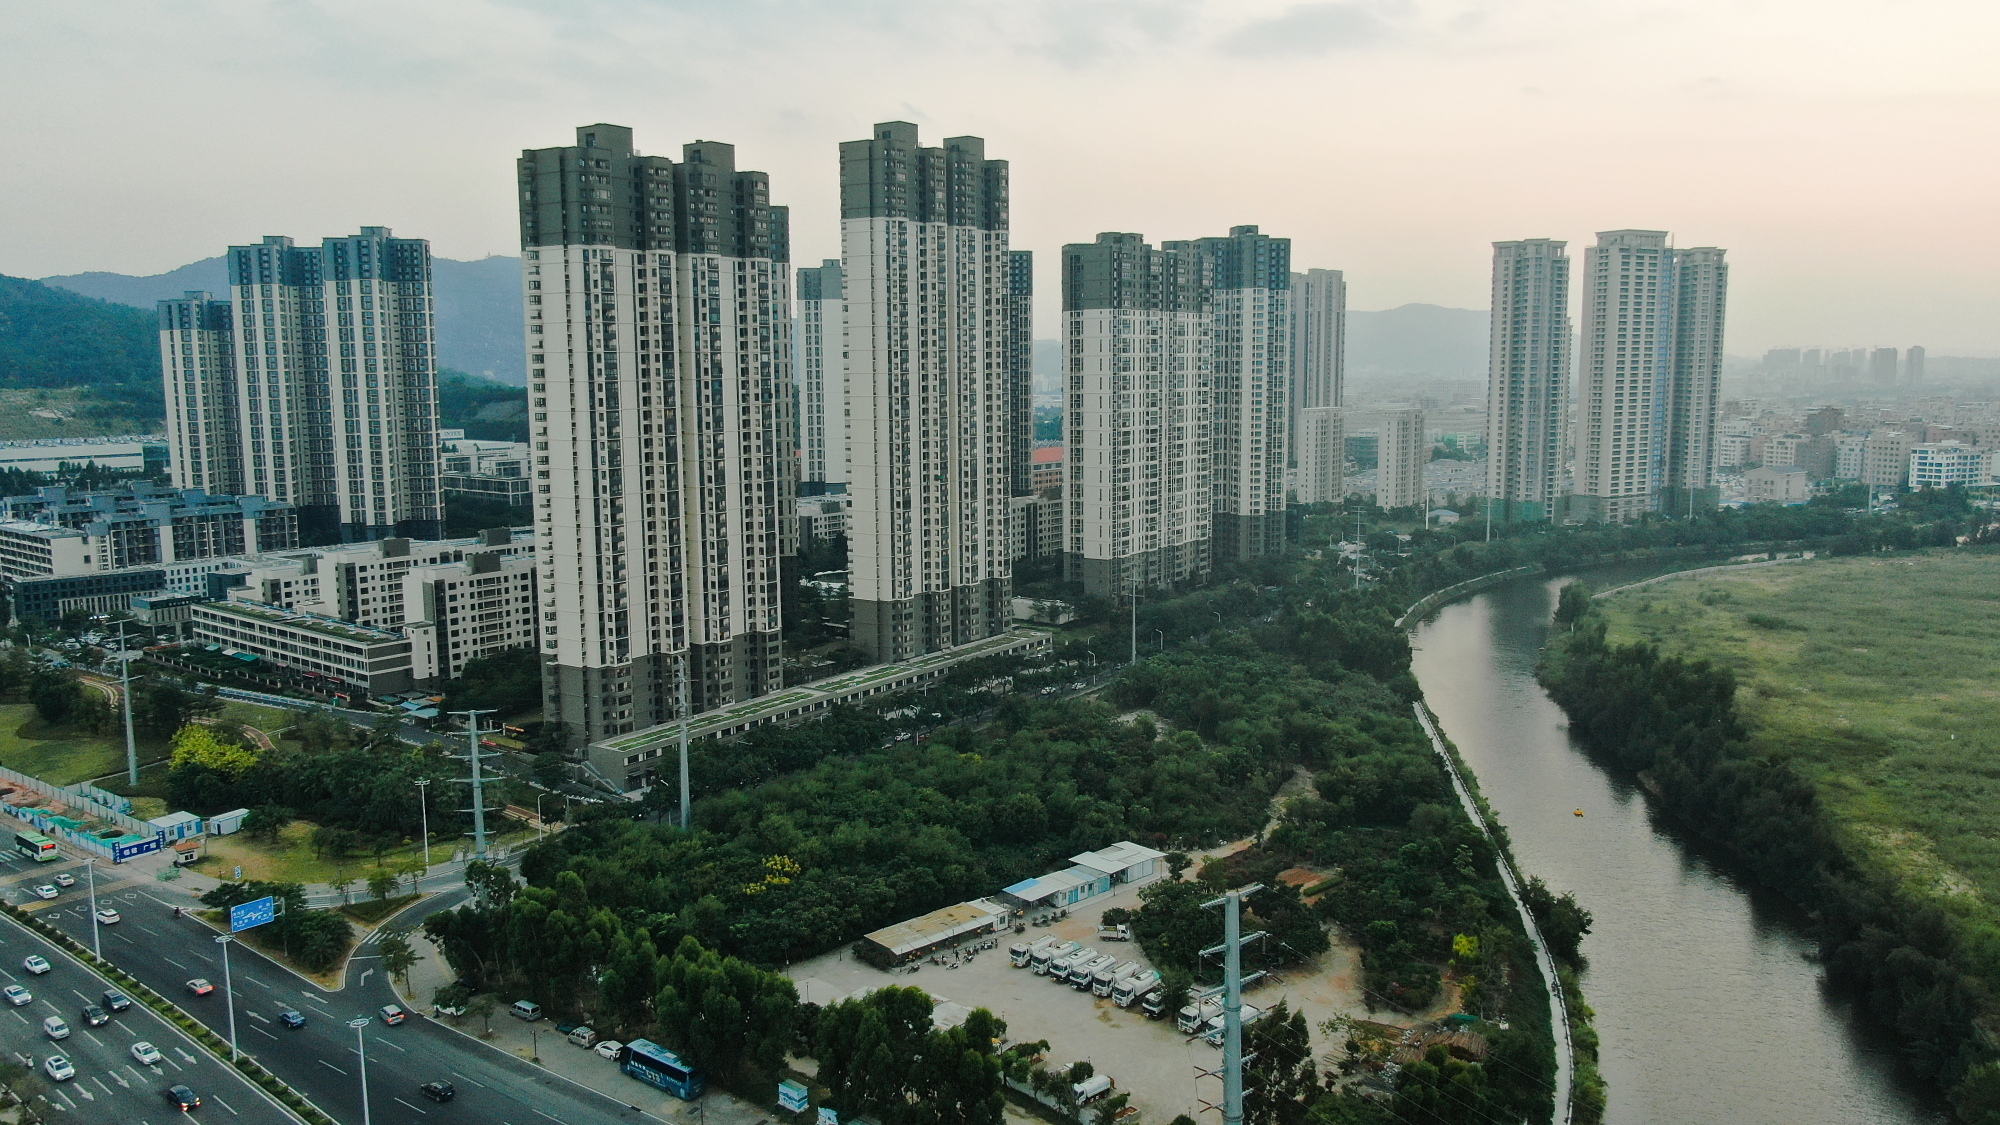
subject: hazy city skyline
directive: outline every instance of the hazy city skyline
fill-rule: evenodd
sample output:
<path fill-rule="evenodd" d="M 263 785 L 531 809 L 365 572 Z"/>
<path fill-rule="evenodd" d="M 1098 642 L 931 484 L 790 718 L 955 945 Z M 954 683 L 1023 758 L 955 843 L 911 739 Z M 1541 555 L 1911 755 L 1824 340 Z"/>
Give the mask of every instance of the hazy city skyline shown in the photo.
<path fill-rule="evenodd" d="M 521 147 L 589 120 L 625 121 L 644 135 L 732 142 L 745 166 L 768 170 L 792 212 L 796 262 L 838 256 L 837 144 L 874 120 L 907 118 L 931 133 L 979 134 L 1013 163 L 1014 246 L 1045 251 L 1113 229 L 1179 239 L 1250 222 L 1293 238 L 1296 265 L 1346 270 L 1354 310 L 1421 302 L 1483 309 L 1492 241 L 1538 236 L 1584 243 L 1597 229 L 1671 229 L 1678 245 L 1721 245 L 1741 268 L 1727 344 L 1732 355 L 1828 340 L 1927 346 L 1933 354 L 2000 353 L 2000 332 L 1978 314 L 1999 296 L 2000 222 L 1977 204 L 1997 186 L 1986 130 L 1994 84 L 1977 51 L 2000 16 L 1973 4 L 1821 6 L 1786 0 L 1739 8 L 1532 0 L 1507 6 L 1436 3 L 1013 5 L 586 4 L 547 9 L 467 0 L 423 6 L 188 5 L 152 10 L 13 5 L 1 56 L 11 149 L 45 155 L 0 170 L 9 206 L 0 222 L 0 272 L 33 277 L 93 270 L 155 274 L 269 233 L 379 225 L 426 232 L 443 258 L 518 251 L 509 163 Z M 1043 278 L 1036 323 L 1056 324 L 1059 288 Z M 202 130 L 171 124 L 181 110 L 202 115 Z M 1594 146 L 1609 131 L 1647 143 Z M 244 136 L 294 138 L 289 145 L 243 144 Z"/>

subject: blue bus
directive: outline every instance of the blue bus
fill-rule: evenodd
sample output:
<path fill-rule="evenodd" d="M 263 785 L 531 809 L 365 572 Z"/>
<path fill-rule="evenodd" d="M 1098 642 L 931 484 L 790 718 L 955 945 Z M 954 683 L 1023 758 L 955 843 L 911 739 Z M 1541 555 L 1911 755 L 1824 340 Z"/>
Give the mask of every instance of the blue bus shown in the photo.
<path fill-rule="evenodd" d="M 641 1039 L 626 1044 L 626 1058 L 622 1066 L 624 1073 L 690 1102 L 701 1097 L 705 1091 L 705 1077 L 699 1070 L 681 1060 L 676 1054 L 647 1040 Z"/>

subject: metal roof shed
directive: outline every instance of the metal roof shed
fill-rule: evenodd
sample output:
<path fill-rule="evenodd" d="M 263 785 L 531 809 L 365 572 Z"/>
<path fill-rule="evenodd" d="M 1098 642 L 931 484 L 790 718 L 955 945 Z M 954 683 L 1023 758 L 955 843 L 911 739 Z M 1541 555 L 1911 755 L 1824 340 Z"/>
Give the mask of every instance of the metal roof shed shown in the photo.
<path fill-rule="evenodd" d="M 987 899 L 979 899 L 940 909 L 929 914 L 878 930 L 863 937 L 863 956 L 872 952 L 877 960 L 885 959 L 892 964 L 908 961 L 966 936 L 997 931 L 1008 923 L 1011 913 L 1006 907 Z"/>
<path fill-rule="evenodd" d="M 1123 841 L 1094 852 L 1086 852 L 1070 858 L 1072 863 L 1108 874 L 1113 884 L 1131 882 L 1150 877 L 1158 870 L 1158 862 L 1166 854 L 1128 841 Z"/>

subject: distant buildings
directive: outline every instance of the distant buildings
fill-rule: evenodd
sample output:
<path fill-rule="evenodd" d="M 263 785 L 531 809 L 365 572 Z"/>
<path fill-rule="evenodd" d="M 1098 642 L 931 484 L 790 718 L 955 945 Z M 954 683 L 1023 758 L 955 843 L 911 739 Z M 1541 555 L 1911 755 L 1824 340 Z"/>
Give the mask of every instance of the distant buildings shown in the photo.
<path fill-rule="evenodd" d="M 8 579 L 78 575 L 295 547 L 298 541 L 298 518 L 294 506 L 253 497 L 216 496 L 199 489 L 170 490 L 143 481 L 114 490 L 81 494 L 60 486 L 43 487 L 32 494 L 0 499 L 0 575 Z"/>
<path fill-rule="evenodd" d="M 601 124 L 579 127 L 574 145 L 523 151 L 518 171 L 539 567 L 545 715 L 582 743 L 666 722 L 679 712 L 678 680 L 685 673 L 689 703 L 697 711 L 762 694 L 779 686 L 781 558 L 795 551 L 791 288 L 787 209 L 772 204 L 766 174 L 736 170 L 733 146 L 708 140 L 683 145 L 681 160 L 638 154 L 627 127 Z"/>
<path fill-rule="evenodd" d="M 1553 515 L 1563 488 L 1571 337 L 1568 309 L 1570 263 L 1562 240 L 1530 239 L 1494 243 L 1491 307 L 1487 452 L 1487 497 L 1498 520 L 1545 520 Z"/>
<path fill-rule="evenodd" d="M 1906 349 L 1904 364 L 1904 382 L 1911 385 L 1920 384 L 1924 381 L 1925 375 L 1926 349 L 1920 346 L 1914 346 Z"/>
<path fill-rule="evenodd" d="M 1300 504 L 1341 502 L 1345 495 L 1345 410 L 1337 406 L 1316 406 L 1296 410 L 1293 436 L 1297 469 L 1295 496 Z"/>
<path fill-rule="evenodd" d="M 1425 467 L 1430 458 L 1431 445 L 1426 436 L 1423 410 L 1408 404 L 1377 404 L 1349 415 L 1355 429 L 1372 430 L 1376 440 L 1376 505 L 1386 509 L 1426 505 Z"/>
<path fill-rule="evenodd" d="M 1762 466 L 1748 471 L 1745 475 L 1745 501 L 1751 503 L 1803 504 L 1809 499 L 1811 492 L 1811 475 L 1806 469 L 1787 466 Z"/>
<path fill-rule="evenodd" d="M 531 443 L 466 439 L 460 430 L 443 431 L 440 484 L 444 496 L 486 500 L 524 509 L 533 503 Z"/>
<path fill-rule="evenodd" d="M 1336 501 L 1342 498 L 1345 458 L 1340 409 L 1344 404 L 1346 290 L 1343 271 L 1314 268 L 1291 276 L 1291 414 L 1289 446 L 1298 475 L 1298 498 L 1301 503 Z"/>
<path fill-rule="evenodd" d="M 1011 594 L 1009 518 L 1013 359 L 1009 307 L 1014 265 L 1008 246 L 1008 165 L 988 158 L 979 137 L 947 137 L 941 147 L 921 147 L 916 126 L 903 121 L 876 124 L 870 138 L 841 144 L 842 273 L 845 298 L 851 511 L 849 541 L 853 641 L 877 660 L 898 661 L 976 641 L 1007 629 Z"/>
<path fill-rule="evenodd" d="M 1651 511 L 1681 512 L 1715 505 L 1716 427 L 1728 273 L 1723 250 L 1714 248 L 1674 249 L 1663 231 L 1622 230 L 1603 232 L 1587 252 L 1583 284 L 1576 479 L 1570 518 L 1621 522 Z"/>
<path fill-rule="evenodd" d="M 175 485 L 234 495 L 256 495 L 295 505 L 307 536 L 357 541 L 400 535 L 435 537 L 443 532 L 439 484 L 437 390 L 429 244 L 422 239 L 394 238 L 386 227 L 364 227 L 357 235 L 327 239 L 316 249 L 276 236 L 227 250 L 232 292 L 225 301 L 197 292 L 159 303 L 160 343 Z"/>
<path fill-rule="evenodd" d="M 802 267 L 796 271 L 799 312 L 799 405 L 798 438 L 801 453 L 800 492 L 814 494 L 843 489 L 846 481 L 846 432 L 843 353 L 843 286 L 840 260 L 828 259 L 819 267 Z"/>
<path fill-rule="evenodd" d="M 1903 430 L 1879 428 L 1869 433 L 1865 440 L 1863 452 L 1862 481 L 1871 488 L 1897 488 L 1907 485 L 1911 451 L 1918 442 L 1917 437 Z"/>
<path fill-rule="evenodd" d="M 1022 497 L 1033 494 L 1031 451 L 1033 444 L 1033 355 L 1034 341 L 1033 318 L 1033 251 L 1008 250 L 1007 332 L 1008 414 L 1006 425 L 1007 457 L 1011 497 Z"/>

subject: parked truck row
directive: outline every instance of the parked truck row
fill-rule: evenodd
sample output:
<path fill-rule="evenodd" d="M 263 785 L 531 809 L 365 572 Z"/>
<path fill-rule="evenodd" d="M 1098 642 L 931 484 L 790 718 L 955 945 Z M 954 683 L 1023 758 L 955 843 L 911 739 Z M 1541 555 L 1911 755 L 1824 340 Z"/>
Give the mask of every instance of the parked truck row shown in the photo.
<path fill-rule="evenodd" d="M 1120 1008 L 1129 1008 L 1136 1002 L 1144 1002 L 1162 990 L 1160 975 L 1135 960 L 1121 960 L 1115 955 L 1084 947 L 1077 941 L 1060 942 L 1054 936 L 1045 936 L 1032 942 L 1022 941 L 1010 947 L 1011 965 L 1069 984 L 1075 989 L 1089 991 L 1095 996 L 1109 998 Z"/>

